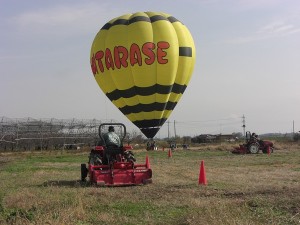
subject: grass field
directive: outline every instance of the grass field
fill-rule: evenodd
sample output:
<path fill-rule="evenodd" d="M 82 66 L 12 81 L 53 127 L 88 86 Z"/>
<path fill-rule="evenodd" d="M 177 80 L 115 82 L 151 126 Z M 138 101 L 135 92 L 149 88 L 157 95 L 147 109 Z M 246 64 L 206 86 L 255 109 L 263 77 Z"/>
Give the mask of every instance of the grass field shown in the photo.
<path fill-rule="evenodd" d="M 273 154 L 241 155 L 234 155 L 230 153 L 231 145 L 202 146 L 188 150 L 177 150 L 173 152 L 172 158 L 168 158 L 167 151 L 156 151 L 134 150 L 138 162 L 144 162 L 148 153 L 153 173 L 153 183 L 145 186 L 104 188 L 83 184 L 79 181 L 80 177 L 80 163 L 87 162 L 88 152 L 63 152 L 59 151 L 43 152 L 9 153 L 0 153 L 0 224 L 149 224 L 231 224 L 256 224 L 300 224 L 300 144 L 274 143 L 277 148 Z M 198 185 L 200 163 L 203 159 L 205 163 L 206 177 L 208 182 L 208 186 Z"/>

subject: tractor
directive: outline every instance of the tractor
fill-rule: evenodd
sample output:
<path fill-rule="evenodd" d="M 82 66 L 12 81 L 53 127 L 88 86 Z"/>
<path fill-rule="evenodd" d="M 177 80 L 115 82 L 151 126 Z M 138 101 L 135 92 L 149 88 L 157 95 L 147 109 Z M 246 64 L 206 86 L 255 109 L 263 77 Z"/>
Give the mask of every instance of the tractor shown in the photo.
<path fill-rule="evenodd" d="M 237 154 L 255 154 L 259 153 L 260 149 L 263 153 L 269 153 L 267 154 L 273 153 L 274 149 L 274 145 L 272 142 L 268 141 L 259 140 L 256 134 L 251 134 L 250 131 L 247 131 L 246 134 L 246 143 L 235 148 L 232 152 L 232 153 Z"/>
<path fill-rule="evenodd" d="M 138 185 L 152 183 L 152 172 L 149 161 L 148 156 L 146 156 L 146 164 L 135 164 L 136 160 L 132 151 L 131 150 L 133 149 L 131 145 L 127 145 L 123 146 L 123 141 L 126 136 L 126 128 L 124 124 L 120 123 L 104 123 L 99 126 L 99 134 L 100 140 L 96 146 L 92 147 L 91 151 L 89 155 L 88 165 L 84 164 L 86 163 L 81 164 L 81 181 L 83 182 L 87 181 L 87 176 L 90 184 L 95 184 L 101 186 L 119 186 Z M 122 143 L 120 147 L 106 144 L 104 137 L 105 128 L 110 126 L 118 127 L 118 134 Z"/>
<path fill-rule="evenodd" d="M 157 150 L 158 148 L 155 141 L 153 139 L 149 139 L 147 142 L 146 146 L 146 150 L 148 151 L 153 150 Z"/>

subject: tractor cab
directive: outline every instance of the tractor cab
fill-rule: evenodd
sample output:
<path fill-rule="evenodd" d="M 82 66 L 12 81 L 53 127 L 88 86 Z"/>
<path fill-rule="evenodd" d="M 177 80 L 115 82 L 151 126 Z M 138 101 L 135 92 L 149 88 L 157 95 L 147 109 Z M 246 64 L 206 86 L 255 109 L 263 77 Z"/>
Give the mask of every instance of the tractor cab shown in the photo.
<path fill-rule="evenodd" d="M 246 142 L 247 143 L 251 140 L 251 136 L 252 136 L 250 131 L 247 131 L 245 136 Z"/>
<path fill-rule="evenodd" d="M 102 145 L 104 151 L 103 152 L 103 159 L 105 164 L 109 164 L 112 161 L 117 161 L 124 160 L 130 162 L 130 161 L 134 162 L 136 161 L 132 152 L 132 146 L 128 145 L 127 146 L 123 146 L 123 142 L 126 136 L 126 128 L 124 124 L 120 123 L 104 123 L 99 126 L 99 135 Z"/>

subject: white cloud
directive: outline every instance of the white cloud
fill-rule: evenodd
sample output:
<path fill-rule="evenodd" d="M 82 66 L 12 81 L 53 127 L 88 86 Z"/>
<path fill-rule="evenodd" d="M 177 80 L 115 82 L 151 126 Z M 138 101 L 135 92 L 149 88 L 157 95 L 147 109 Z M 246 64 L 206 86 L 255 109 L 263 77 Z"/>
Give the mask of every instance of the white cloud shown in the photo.
<path fill-rule="evenodd" d="M 292 24 L 287 24 L 283 22 L 276 22 L 267 25 L 258 30 L 257 34 L 260 34 L 264 36 L 268 35 L 273 36 L 280 36 L 288 34 L 292 32 L 292 33 L 300 29 L 298 29 Z"/>
<path fill-rule="evenodd" d="M 239 10 L 250 10 L 257 9 L 268 8 L 273 6 L 277 6 L 282 3 L 284 3 L 285 0 L 235 0 L 232 2 L 234 2 Z"/>
<path fill-rule="evenodd" d="M 109 20 L 115 15 L 117 15 L 120 13 L 116 9 L 112 10 L 107 7 L 107 5 L 99 3 L 85 3 L 83 4 L 76 4 L 69 6 L 61 5 L 50 8 L 32 11 L 28 11 L 23 13 L 19 15 L 14 18 L 16 25 L 22 32 L 26 32 L 28 35 L 37 34 L 44 34 L 55 33 L 59 32 L 64 35 L 73 35 L 74 33 L 95 32 L 95 29 L 99 29 Z"/>
<path fill-rule="evenodd" d="M 230 43 L 239 44 L 257 41 L 269 39 L 273 38 L 277 38 L 284 37 L 295 34 L 300 32 L 300 27 L 295 25 L 294 24 L 281 21 L 276 21 L 257 29 L 258 30 L 247 36 L 242 36 L 234 38 L 225 42 Z"/>

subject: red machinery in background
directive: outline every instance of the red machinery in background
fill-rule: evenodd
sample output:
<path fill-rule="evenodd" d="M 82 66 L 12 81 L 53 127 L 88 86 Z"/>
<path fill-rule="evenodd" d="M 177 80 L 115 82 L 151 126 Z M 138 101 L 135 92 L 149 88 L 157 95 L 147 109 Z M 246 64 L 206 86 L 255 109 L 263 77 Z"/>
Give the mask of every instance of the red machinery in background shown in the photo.
<path fill-rule="evenodd" d="M 149 161 L 147 156 L 145 164 L 136 164 L 135 162 L 136 160 L 132 151 L 132 146 L 128 145 L 123 147 L 123 143 L 120 147 L 112 146 L 107 146 L 103 137 L 103 134 L 108 126 L 114 126 L 120 132 L 117 132 L 120 137 L 122 144 L 126 134 L 126 128 L 124 124 L 120 123 L 104 123 L 99 126 L 99 134 L 100 140 L 96 147 L 92 147 L 89 157 L 88 165 L 84 164 L 81 164 L 81 180 L 86 182 L 86 178 L 89 177 L 89 183 L 96 184 L 102 186 L 117 186 L 136 185 L 143 184 L 152 183 L 152 172 Z"/>
<path fill-rule="evenodd" d="M 259 140 L 257 135 L 255 133 L 251 134 L 248 130 L 246 133 L 246 143 L 235 148 L 232 152 L 232 153 L 237 154 L 255 154 L 259 153 L 260 149 L 263 153 L 269 153 L 267 154 L 273 153 L 274 149 L 274 145 L 272 142 L 268 141 Z"/>

